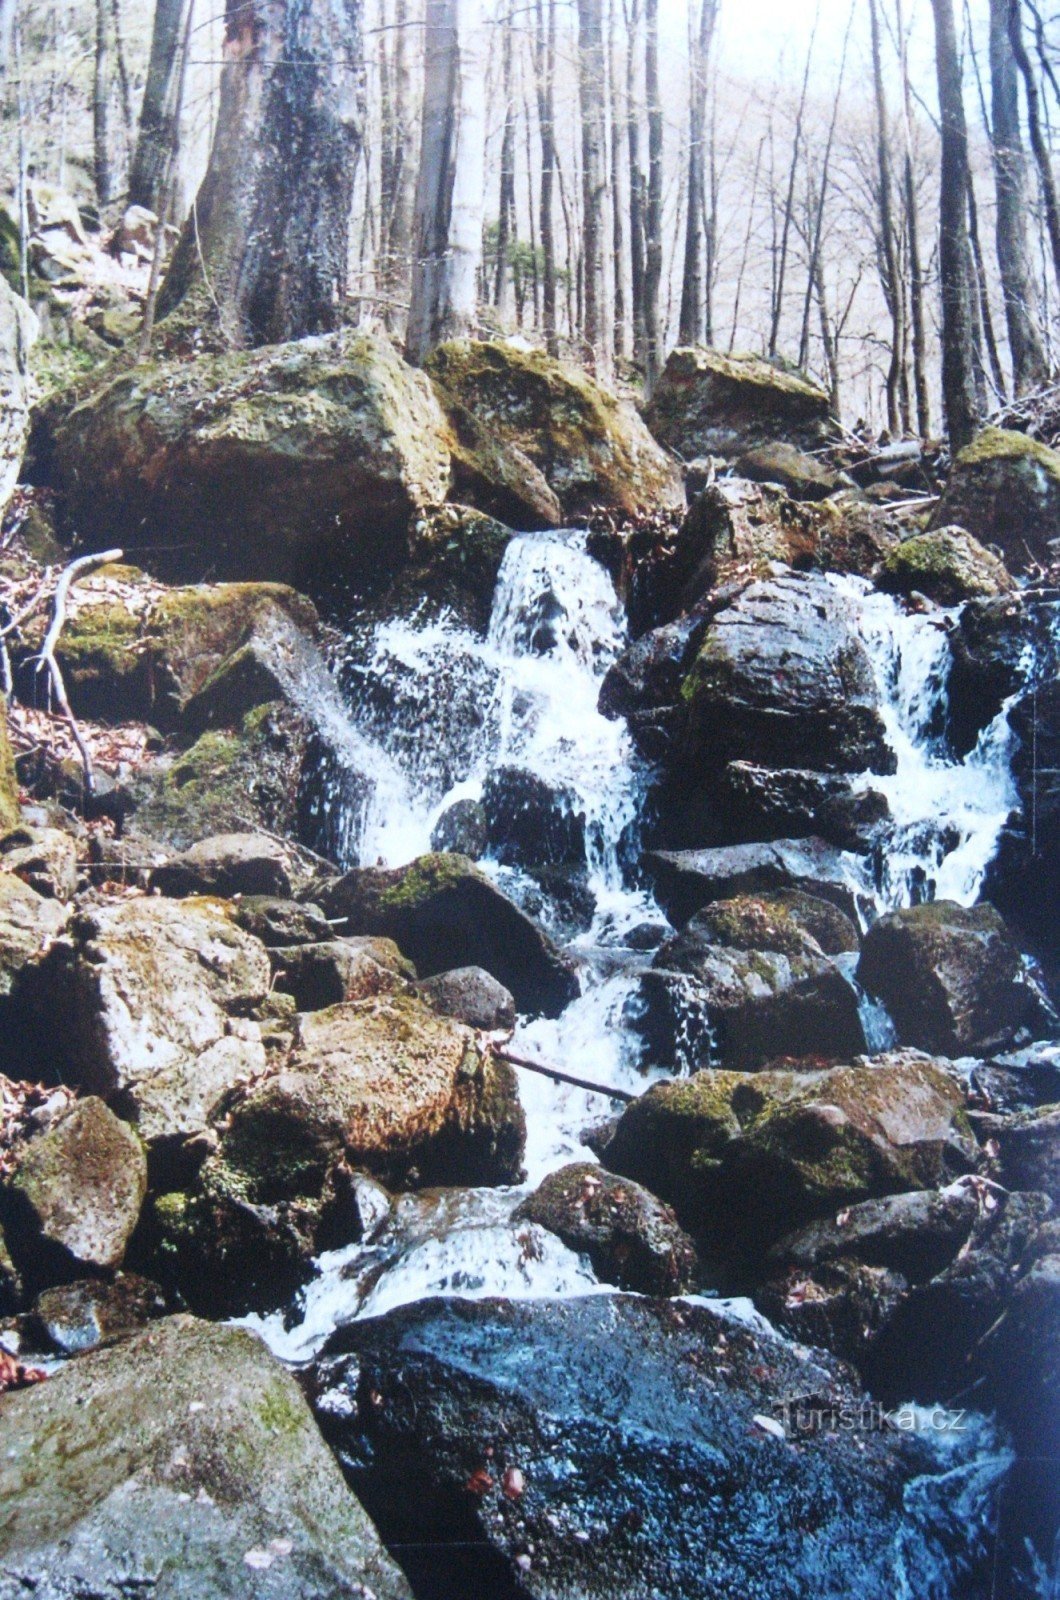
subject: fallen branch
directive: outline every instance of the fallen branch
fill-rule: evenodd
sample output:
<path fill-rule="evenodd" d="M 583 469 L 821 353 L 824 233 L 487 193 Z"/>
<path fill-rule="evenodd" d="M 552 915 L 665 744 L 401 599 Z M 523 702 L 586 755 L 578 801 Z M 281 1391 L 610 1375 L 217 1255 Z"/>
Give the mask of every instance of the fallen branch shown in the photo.
<path fill-rule="evenodd" d="M 70 563 L 61 573 L 55 591 L 51 621 L 37 659 L 37 672 L 47 669 L 54 697 L 67 721 L 81 758 L 86 792 L 92 795 L 96 786 L 90 753 L 70 705 L 61 671 L 54 653 L 66 619 L 67 602 L 70 588 L 77 578 L 94 568 L 122 560 L 123 552 L 120 548 L 82 557 Z"/>
<path fill-rule="evenodd" d="M 626 1103 L 631 1103 L 639 1098 L 637 1093 L 593 1082 L 524 1056 L 503 1046 L 492 1045 L 493 1052 L 496 1057 L 514 1066 L 522 1068 L 563 1083 Z"/>

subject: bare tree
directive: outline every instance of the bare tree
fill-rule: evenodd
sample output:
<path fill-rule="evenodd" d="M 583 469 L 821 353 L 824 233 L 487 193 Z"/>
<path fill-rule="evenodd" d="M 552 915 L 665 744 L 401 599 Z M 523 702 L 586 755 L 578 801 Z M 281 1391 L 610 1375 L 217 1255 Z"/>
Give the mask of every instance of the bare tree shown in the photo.
<path fill-rule="evenodd" d="M 808 46 L 792 141 L 791 159 L 785 200 L 778 239 L 775 243 L 772 260 L 773 281 L 772 312 L 768 349 L 771 358 L 777 354 L 783 306 L 790 235 L 793 219 L 796 184 L 803 137 L 803 125 L 805 116 L 812 59 L 819 17 L 818 5 Z"/>
<path fill-rule="evenodd" d="M 935 31 L 936 63 L 941 122 L 940 242 L 939 257 L 943 315 L 942 342 L 943 393 L 952 450 L 959 450 L 973 438 L 980 421 L 976 385 L 973 334 L 972 265 L 968 234 L 968 155 L 962 79 L 952 0 L 932 0 Z"/>
<path fill-rule="evenodd" d="M 535 69 L 541 153 L 541 174 L 539 198 L 542 263 L 542 307 L 543 329 L 547 351 L 553 355 L 558 353 L 555 240 L 554 235 L 553 194 L 556 171 L 554 82 L 556 54 L 556 0 L 536 0 Z"/>
<path fill-rule="evenodd" d="M 637 98 L 637 68 L 641 31 L 640 0 L 624 0 L 627 41 L 627 77 L 626 94 L 630 221 L 629 246 L 634 361 L 643 364 L 646 356 L 647 332 L 645 313 L 645 180 L 640 157 L 640 121 Z"/>
<path fill-rule="evenodd" d="M 110 98 L 111 94 L 109 32 L 106 0 L 96 0 L 93 87 L 93 128 L 94 174 L 97 200 L 102 207 L 108 205 L 114 197 L 115 188 L 110 123 Z"/>
<path fill-rule="evenodd" d="M 606 305 L 605 234 L 605 210 L 607 194 L 607 172 L 605 74 L 601 0 L 578 0 L 579 93 L 582 127 L 582 157 L 584 300 L 583 333 L 587 363 L 598 377 L 609 377 L 612 369 L 612 328 Z"/>
<path fill-rule="evenodd" d="M 502 66 L 502 93 L 504 112 L 501 152 L 496 271 L 494 289 L 494 299 L 502 326 L 511 319 L 512 281 L 512 252 L 516 228 L 515 111 L 512 77 L 513 20 L 509 3 L 508 13 L 503 22 L 501 42 Z"/>
<path fill-rule="evenodd" d="M 1025 156 L 1020 125 L 1018 75 L 1009 29 L 1009 0 L 990 0 L 990 61 L 993 159 L 996 185 L 996 243 L 1012 364 L 1014 393 L 1019 397 L 1045 380 L 1047 369 L 1040 331 L 1034 316 L 1027 234 L 1027 205 L 1025 179 Z"/>
<path fill-rule="evenodd" d="M 690 41 L 690 68 L 689 139 L 687 173 L 687 209 L 681 305 L 679 320 L 679 339 L 682 344 L 691 344 L 705 337 L 704 243 L 706 232 L 705 203 L 706 188 L 705 161 L 708 64 L 718 8 L 718 0 L 700 0 L 699 26 Z"/>
<path fill-rule="evenodd" d="M 157 211 L 160 204 L 160 187 L 168 151 L 173 141 L 173 130 L 170 124 L 169 109 L 171 105 L 173 77 L 180 52 L 179 45 L 185 0 L 156 0 L 147 77 L 141 107 L 138 134 L 130 170 L 129 185 L 129 202 Z"/>
<path fill-rule="evenodd" d="M 438 342 L 468 335 L 476 321 L 476 285 L 482 250 L 485 116 L 485 64 L 482 58 L 483 36 L 480 0 L 428 0 L 422 140 L 415 203 L 413 276 L 406 349 L 410 361 L 421 363 Z"/>
<path fill-rule="evenodd" d="M 903 176 L 903 191 L 909 265 L 909 291 L 914 383 L 918 432 L 922 438 L 929 437 L 931 420 L 927 365 L 927 340 L 925 306 L 925 276 L 921 256 L 919 206 L 913 152 L 912 129 L 912 88 L 908 58 L 908 42 L 903 11 L 903 0 L 896 0 L 896 27 L 902 84 Z"/>
<path fill-rule="evenodd" d="M 648 177 L 645 228 L 644 320 L 645 326 L 645 385 L 647 396 L 651 396 L 661 370 L 663 359 L 660 299 L 663 265 L 663 174 L 664 126 L 659 83 L 659 49 L 658 0 L 646 0 L 645 19 L 645 92 L 648 122 Z"/>
<path fill-rule="evenodd" d="M 891 320 L 891 351 L 886 383 L 888 427 L 892 435 L 909 431 L 908 398 L 902 407 L 902 365 L 905 342 L 904 297 L 899 264 L 899 250 L 893 204 L 888 121 L 883 74 L 878 0 L 869 0 L 869 6 L 876 128 L 881 276 L 883 290 Z"/>

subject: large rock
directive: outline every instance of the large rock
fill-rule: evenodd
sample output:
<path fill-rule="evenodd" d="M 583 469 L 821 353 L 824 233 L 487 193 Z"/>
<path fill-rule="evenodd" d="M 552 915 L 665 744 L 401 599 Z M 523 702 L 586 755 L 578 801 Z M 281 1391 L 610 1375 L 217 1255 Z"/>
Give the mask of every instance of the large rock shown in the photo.
<path fill-rule="evenodd" d="M 973 1167 L 978 1156 L 965 1119 L 960 1087 L 926 1056 L 901 1052 L 824 1070 L 771 1070 L 750 1076 L 740 1072 L 703 1071 L 690 1078 L 656 1085 L 625 1111 L 602 1157 L 609 1169 L 637 1180 L 673 1205 L 683 1224 L 704 1240 L 715 1255 L 737 1268 L 757 1258 L 784 1230 L 868 1198 L 934 1186 Z"/>
<path fill-rule="evenodd" d="M 51 474 L 69 520 L 87 540 L 153 548 L 152 562 L 172 571 L 201 569 L 204 556 L 221 576 L 284 580 L 337 561 L 359 571 L 402 564 L 410 517 L 419 507 L 444 499 L 450 475 L 446 424 L 427 379 L 403 363 L 387 338 L 360 333 L 340 333 L 257 350 L 152 363 L 123 373 L 77 405 L 61 420 L 51 442 Z"/>
<path fill-rule="evenodd" d="M 42 1600 L 149 1593 L 159 1600 L 279 1600 L 339 1600 L 339 1596 L 377 1596 L 379 1600 L 408 1600 L 409 1590 L 323 1443 L 294 1380 L 251 1333 L 175 1316 L 130 1340 L 72 1361 L 46 1383 L 0 1400 L 5 1447 L 0 1477 L 0 1595 L 6 1600 L 31 1592 Z"/>
<path fill-rule="evenodd" d="M 417 994 L 438 1013 L 451 1017 L 473 1028 L 488 1031 L 513 1029 L 516 1022 L 516 1008 L 514 999 L 510 992 L 486 971 L 477 967 L 463 967 L 439 974 L 417 984 Z"/>
<path fill-rule="evenodd" d="M 551 866 L 584 862 L 586 819 L 573 788 L 551 784 L 528 769 L 504 765 L 490 772 L 484 784 L 481 802 L 487 825 L 487 842 L 493 854 L 503 863 L 522 866 Z"/>
<path fill-rule="evenodd" d="M 216 900 L 135 899 L 80 912 L 55 964 L 52 1006 L 69 1020 L 64 1046 L 67 1070 L 85 1087 L 104 1096 L 136 1123 L 148 1146 L 178 1143 L 205 1130 L 232 1085 L 264 1067 L 264 1050 L 255 1024 L 244 1020 L 263 1002 L 271 986 L 271 967 L 265 947 L 234 925 Z"/>
<path fill-rule="evenodd" d="M 29 353 L 38 331 L 37 318 L 26 303 L 10 287 L 0 274 L 0 516 L 5 509 L 19 476 L 26 439 L 29 410 L 28 369 Z"/>
<path fill-rule="evenodd" d="M 453 457 L 459 497 L 517 526 L 555 526 L 600 507 L 634 514 L 683 505 L 684 493 L 676 466 L 656 444 L 635 411 L 580 372 L 538 352 L 503 343 L 444 343 L 428 358 L 427 369 L 458 440 Z M 512 482 L 512 460 L 528 462 L 535 472 L 521 474 L 533 491 Z M 550 513 L 546 493 L 550 492 L 561 514 Z M 498 453 L 504 471 L 496 470 Z"/>
<path fill-rule="evenodd" d="M 1003 562 L 961 527 L 940 527 L 905 540 L 886 556 L 877 585 L 884 591 L 906 595 L 920 593 L 944 606 L 954 606 L 973 598 L 995 597 L 1011 590 L 1015 585 Z"/>
<path fill-rule="evenodd" d="M 648 424 L 655 437 L 686 460 L 712 454 L 731 456 L 752 446 L 779 439 L 810 449 L 834 438 L 837 432 L 827 393 L 804 377 L 754 356 L 697 347 L 676 349 L 670 354 L 646 412 Z"/>
<path fill-rule="evenodd" d="M 11 996 L 24 970 L 39 965 L 42 955 L 64 929 L 69 915 L 67 908 L 54 898 L 47 898 L 12 873 L 0 871 L 0 1002 Z"/>
<path fill-rule="evenodd" d="M 390 1539 L 412 1547 L 431 1529 L 432 1542 L 410 1571 L 426 1593 L 502 1592 L 543 1599 L 626 1600 L 769 1596 L 771 1600 L 847 1600 L 853 1573 L 862 1600 L 892 1600 L 899 1571 L 928 1570 L 937 1595 L 974 1594 L 991 1545 L 978 1542 L 993 1496 L 982 1488 L 952 1517 L 952 1488 L 930 1482 L 962 1459 L 961 1444 L 936 1456 L 928 1442 L 891 1429 L 844 1430 L 840 1416 L 857 1417 L 865 1402 L 848 1369 L 821 1353 L 794 1349 L 760 1322 L 743 1320 L 726 1307 L 608 1295 L 549 1301 L 429 1301 L 345 1328 L 315 1374 L 316 1414 Z M 786 1439 L 783 1418 L 801 1396 L 825 1418 L 820 1428 Z M 929 1589 L 914 1584 L 909 1592 L 924 1600 Z M 414 1470 L 415 1504 L 407 1498 Z"/>
<path fill-rule="evenodd" d="M 176 897 L 199 895 L 238 896 L 282 896 L 290 893 L 290 852 L 278 840 L 254 833 L 234 833 L 207 838 L 155 868 L 151 875 L 150 887 L 165 895 Z"/>
<path fill-rule="evenodd" d="M 707 904 L 745 895 L 759 896 L 794 891 L 833 903 L 850 918 L 856 918 L 861 897 L 842 852 L 818 838 L 811 838 L 744 844 L 699 850 L 655 851 L 647 853 L 644 864 L 658 898 L 671 921 L 680 926 Z"/>
<path fill-rule="evenodd" d="M 608 1173 L 593 1163 L 571 1163 L 547 1176 L 538 1188 L 518 1209 L 513 1220 L 534 1222 L 558 1236 L 572 1250 L 588 1256 L 598 1277 L 623 1289 L 651 1295 L 677 1294 L 691 1287 L 697 1265 L 694 1245 L 678 1224 L 671 1209 L 639 1185 Z"/>
<path fill-rule="evenodd" d="M 951 1057 L 984 1052 L 1006 1041 L 1035 1010 L 1035 992 L 1024 979 L 1020 954 L 999 914 L 987 903 L 969 909 L 944 900 L 894 912 L 879 919 L 867 933 L 857 969 L 858 982 L 886 1005 L 903 1043 Z"/>
<path fill-rule="evenodd" d="M 671 756 L 682 734 L 686 710 L 680 692 L 708 622 L 705 617 L 685 616 L 673 622 L 651 630 L 632 643 L 609 668 L 601 686 L 598 708 L 608 718 L 625 717 L 638 750 L 649 760 L 664 760 Z"/>
<path fill-rule="evenodd" d="M 1024 434 L 991 427 L 984 430 L 958 454 L 942 496 L 933 514 L 932 527 L 961 526 L 983 543 L 998 547 L 1012 571 L 1024 570 L 1030 562 L 1048 566 L 1054 558 L 1060 533 L 1060 454 Z"/>
<path fill-rule="evenodd" d="M 402 958 L 392 940 L 364 937 L 351 939 L 328 939 L 323 942 L 274 947 L 272 954 L 276 990 L 293 996 L 299 1012 L 318 1011 L 343 1002 L 365 999 L 375 995 L 400 991 L 414 974 L 414 968 Z"/>
<path fill-rule="evenodd" d="M 997 716 L 1008 697 L 1035 684 L 1046 685 L 1060 673 L 1060 629 L 1056 628 L 1060 599 L 1054 590 L 1042 589 L 968 602 L 961 610 L 957 623 L 950 633 L 952 665 L 947 686 L 950 737 L 960 755 L 972 749 L 983 729 Z"/>
<path fill-rule="evenodd" d="M 879 840 L 891 815 L 887 797 L 848 774 L 815 772 L 801 768 L 769 768 L 742 761 L 729 763 L 718 777 L 715 791 L 719 824 L 734 843 L 818 837 L 842 850 L 865 853 Z"/>
<path fill-rule="evenodd" d="M 462 966 L 481 966 L 512 992 L 520 1009 L 558 1015 L 580 990 L 573 967 L 542 930 L 467 859 L 458 855 L 436 854 L 422 857 L 407 867 L 391 870 L 360 868 L 322 887 L 318 899 L 330 917 L 346 917 L 349 932 L 379 934 L 392 938 L 425 978 Z"/>
<path fill-rule="evenodd" d="M 1015 740 L 1010 765 L 1021 807 L 1001 832 L 996 855 L 987 870 L 983 888 L 1025 942 L 1038 951 L 1054 980 L 1060 967 L 1060 947 L 1055 910 L 1060 894 L 1060 675 L 1021 695 L 1007 715 Z"/>
<path fill-rule="evenodd" d="M 28 1142 L 18 1159 L 5 1200 L 5 1236 L 26 1280 L 46 1283 L 119 1267 L 138 1220 L 148 1184 L 144 1148 L 134 1131 L 115 1116 L 99 1098 L 91 1097 L 76 1102 L 45 1131 Z"/>
<path fill-rule="evenodd" d="M 878 687 L 867 655 L 842 596 L 823 576 L 789 573 L 749 586 L 711 621 L 682 691 L 689 707 L 682 758 L 695 772 L 716 771 L 733 759 L 778 767 L 811 767 L 826 772 L 895 771 L 896 759 L 885 734 Z"/>

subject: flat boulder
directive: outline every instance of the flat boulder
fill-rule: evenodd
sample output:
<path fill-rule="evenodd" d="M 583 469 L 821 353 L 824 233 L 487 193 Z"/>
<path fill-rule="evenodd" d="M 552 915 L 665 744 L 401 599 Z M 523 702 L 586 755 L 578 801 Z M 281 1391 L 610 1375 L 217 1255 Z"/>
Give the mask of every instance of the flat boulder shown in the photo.
<path fill-rule="evenodd" d="M 941 1067 L 917 1052 L 897 1052 L 827 1069 L 797 1070 L 778 1068 L 753 1074 L 710 1070 L 652 1087 L 625 1111 L 601 1157 L 608 1169 L 636 1180 L 674 1206 L 680 1220 L 715 1256 L 737 1268 L 755 1261 L 790 1227 L 871 1198 L 935 1186 L 976 1167 L 977 1149 L 965 1117 L 961 1090 Z"/>
<path fill-rule="evenodd" d="M 365 937 L 352 939 L 330 938 L 322 942 L 275 947 L 272 952 L 276 990 L 293 996 L 298 1010 L 302 1012 L 317 1011 L 345 1001 L 355 1001 L 403 989 L 414 970 L 401 956 L 391 940 Z"/>
<path fill-rule="evenodd" d="M 826 461 L 802 451 L 782 440 L 754 446 L 742 453 L 735 464 L 743 478 L 753 482 L 779 485 L 796 500 L 817 501 L 826 499 L 852 484 L 851 480 Z"/>
<path fill-rule="evenodd" d="M 817 772 L 803 768 L 770 768 L 741 760 L 729 763 L 718 776 L 714 791 L 726 835 L 735 843 L 817 837 L 841 850 L 864 854 L 884 835 L 891 815 L 887 796 L 850 774 Z"/>
<path fill-rule="evenodd" d="M 337 561 L 356 571 L 400 565 L 406 555 L 408 519 L 421 507 L 444 499 L 450 482 L 446 423 L 427 379 L 404 363 L 388 338 L 359 332 L 342 332 L 264 348 L 150 363 L 113 378 L 63 415 L 48 443 L 49 472 L 67 519 L 86 540 L 152 547 L 152 560 L 172 574 L 201 568 L 204 553 L 220 576 L 287 581 Z"/>
<path fill-rule="evenodd" d="M 434 1010 L 479 1030 L 488 1031 L 513 1029 L 516 1022 L 516 1007 L 513 995 L 489 973 L 481 968 L 472 966 L 450 970 L 416 984 L 416 993 Z"/>
<path fill-rule="evenodd" d="M 958 454 L 931 522 L 934 529 L 958 525 L 984 544 L 996 547 L 1011 570 L 1018 573 L 1034 562 L 1046 567 L 1054 560 L 1060 533 L 1060 453 L 1025 434 L 989 426 Z"/>
<path fill-rule="evenodd" d="M 322 886 L 318 897 L 328 917 L 346 917 L 349 931 L 393 938 L 424 979 L 461 966 L 480 966 L 511 991 L 520 1010 L 558 1015 L 580 991 L 575 968 L 537 924 L 511 901 L 467 857 L 436 852 L 397 870 L 359 868 Z"/>
<path fill-rule="evenodd" d="M 896 1026 L 900 1042 L 943 1055 L 958 1056 L 985 1052 L 1006 1042 L 1035 1010 L 1035 989 L 1025 980 L 1019 951 L 1000 915 L 988 904 L 967 908 L 945 900 L 890 913 L 877 920 L 866 935 L 857 970 L 858 982 L 885 1004 Z"/>
<path fill-rule="evenodd" d="M 457 438 L 453 464 L 459 498 L 517 526 L 557 526 L 599 508 L 636 514 L 684 505 L 683 489 L 676 465 L 658 446 L 634 409 L 594 382 L 589 376 L 546 355 L 508 342 L 469 342 L 443 343 L 430 356 L 425 366 Z M 526 488 L 513 481 L 512 463 L 528 462 L 535 472 L 521 472 Z"/>
<path fill-rule="evenodd" d="M 700 909 L 716 901 L 727 901 L 740 896 L 772 896 L 779 892 L 799 892 L 835 905 L 851 920 L 856 920 L 863 893 L 842 851 L 817 837 L 784 839 L 697 850 L 651 851 L 645 855 L 645 867 L 655 892 L 668 917 L 680 927 Z"/>
<path fill-rule="evenodd" d="M 76 1101 L 46 1131 L 29 1140 L 19 1154 L 2 1204 L 5 1214 L 4 1233 L 25 1280 L 48 1283 L 118 1268 L 139 1218 L 147 1187 L 147 1165 L 143 1147 L 136 1133 L 95 1096 Z"/>
<path fill-rule="evenodd" d="M 430 1300 L 343 1329 L 315 1368 L 312 1384 L 316 1416 L 376 1509 L 387 1538 L 408 1545 L 425 1525 L 435 1530 L 429 1550 L 411 1556 L 424 1591 L 484 1592 L 499 1573 L 512 1592 L 542 1600 L 562 1595 L 628 1600 L 688 1600 L 688 1596 L 770 1596 L 772 1600 L 846 1600 L 853 1571 L 862 1600 L 892 1600 L 903 1551 L 932 1551 L 932 1580 L 941 1594 L 973 1593 L 990 1559 L 980 1529 L 992 1516 L 992 1494 L 972 1494 L 955 1522 L 946 1490 L 940 1511 L 929 1486 L 963 1458 L 960 1436 L 954 1453 L 894 1429 L 844 1431 L 837 1425 L 787 1435 L 785 1403 L 805 1397 L 825 1415 L 858 1414 L 865 1401 L 849 1368 L 816 1351 L 798 1350 L 759 1321 L 719 1303 L 688 1303 L 612 1294 L 543 1301 Z M 416 1508 L 402 1503 L 410 1462 L 416 1462 Z"/>
<path fill-rule="evenodd" d="M 897 761 L 884 730 L 879 689 L 866 651 L 843 596 L 823 575 L 788 572 L 750 585 L 711 620 L 682 690 L 688 709 L 681 757 L 696 773 L 716 771 L 734 759 L 775 767 L 805 767 L 834 772 L 894 772 Z"/>
<path fill-rule="evenodd" d="M 1003 562 L 962 527 L 941 527 L 906 539 L 887 554 L 876 584 L 882 591 L 904 595 L 921 594 L 943 606 L 956 606 L 972 598 L 995 597 L 1013 590 L 1014 582 Z"/>
<path fill-rule="evenodd" d="M 77 841 L 70 834 L 59 828 L 30 826 L 21 824 L 0 838 L 0 872 L 10 872 L 43 896 L 65 902 L 71 900 L 77 891 L 79 870 Z"/>
<path fill-rule="evenodd" d="M 206 1595 L 243 1600 L 328 1600 L 373 1594 L 380 1600 L 409 1600 L 410 1591 L 323 1442 L 295 1381 L 252 1333 L 180 1316 L 167 1319 L 129 1339 L 69 1362 L 47 1382 L 0 1400 L 5 1445 L 0 1523 L 0 1594 L 6 1599 L 29 1591 L 45 1600 L 149 1592 L 160 1600 L 199 1600 Z"/>
<path fill-rule="evenodd" d="M 264 835 L 251 833 L 232 833 L 206 838 L 152 870 L 149 887 L 167 896 L 215 895 L 226 898 L 245 894 L 255 896 L 281 896 L 291 893 L 290 852 L 280 841 Z"/>
<path fill-rule="evenodd" d="M 646 413 L 647 424 L 658 441 L 687 461 L 707 455 L 732 456 L 778 440 L 809 450 L 835 439 L 838 432 L 827 393 L 803 375 L 749 354 L 730 354 L 699 346 L 675 349 L 669 356 Z"/>

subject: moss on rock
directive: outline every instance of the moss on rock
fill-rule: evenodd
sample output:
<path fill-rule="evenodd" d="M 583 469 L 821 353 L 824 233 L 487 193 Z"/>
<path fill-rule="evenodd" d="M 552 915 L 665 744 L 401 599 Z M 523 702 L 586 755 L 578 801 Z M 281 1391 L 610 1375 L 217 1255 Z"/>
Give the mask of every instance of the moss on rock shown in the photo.
<path fill-rule="evenodd" d="M 972 598 L 993 597 L 1013 590 L 1014 582 L 1003 562 L 962 528 L 946 527 L 916 535 L 904 541 L 886 555 L 877 586 L 884 591 L 902 594 L 920 593 L 944 606 L 954 606 Z"/>
<path fill-rule="evenodd" d="M 931 522 L 934 529 L 959 525 L 985 544 L 997 546 L 1010 570 L 1020 572 L 1030 563 L 1050 564 L 1060 532 L 1060 454 L 1025 434 L 993 427 L 985 429 L 959 453 Z"/>

